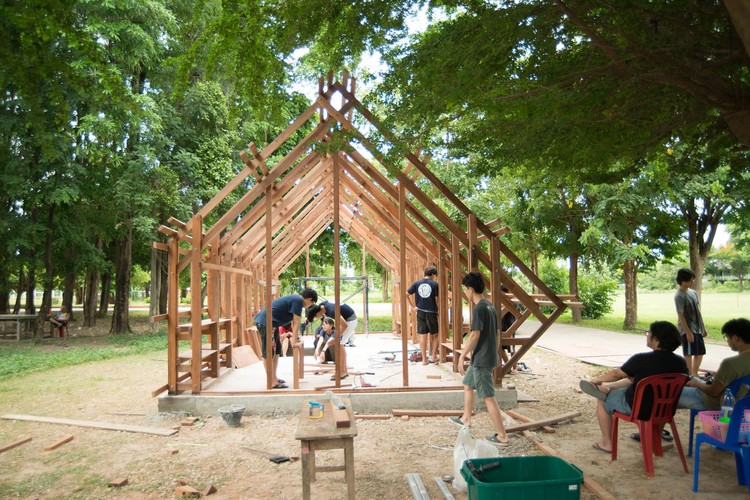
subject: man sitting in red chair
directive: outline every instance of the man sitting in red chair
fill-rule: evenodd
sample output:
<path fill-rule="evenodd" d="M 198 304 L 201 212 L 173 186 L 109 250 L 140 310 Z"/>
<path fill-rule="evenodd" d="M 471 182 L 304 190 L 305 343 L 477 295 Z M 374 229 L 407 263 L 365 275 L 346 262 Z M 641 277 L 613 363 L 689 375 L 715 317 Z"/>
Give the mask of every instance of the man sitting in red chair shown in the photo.
<path fill-rule="evenodd" d="M 646 344 L 652 351 L 635 354 L 622 365 L 599 377 L 589 380 L 582 380 L 579 385 L 584 392 L 598 399 L 597 417 L 602 435 L 600 440 L 592 445 L 594 449 L 608 453 L 612 452 L 612 414 L 616 411 L 629 415 L 631 414 L 636 385 L 642 379 L 649 376 L 667 373 L 679 373 L 688 374 L 687 365 L 683 357 L 676 355 L 673 351 L 682 344 L 677 326 L 667 321 L 658 321 L 651 324 L 646 336 Z M 602 383 L 620 382 L 609 387 L 603 386 Z"/>

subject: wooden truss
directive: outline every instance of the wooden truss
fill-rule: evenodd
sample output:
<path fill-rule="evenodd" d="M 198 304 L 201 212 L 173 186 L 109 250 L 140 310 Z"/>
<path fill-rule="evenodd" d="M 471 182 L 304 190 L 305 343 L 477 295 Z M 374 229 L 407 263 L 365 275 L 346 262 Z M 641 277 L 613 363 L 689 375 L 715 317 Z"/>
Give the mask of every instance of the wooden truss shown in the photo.
<path fill-rule="evenodd" d="M 169 243 L 154 243 L 154 247 L 168 252 L 169 280 L 167 314 L 154 318 L 168 320 L 168 390 L 172 394 L 187 390 L 197 393 L 231 367 L 232 347 L 249 344 L 259 356 L 260 346 L 251 318 L 278 294 L 278 276 L 308 249 L 308 244 L 332 226 L 334 237 L 335 303 L 340 303 L 339 234 L 344 230 L 393 275 L 393 329 L 401 332 L 403 352 L 407 353 L 407 340 L 416 333 L 415 314 L 407 309 L 406 287 L 421 276 L 426 265 L 437 264 L 441 289 L 439 308 L 442 358 L 460 349 L 465 326 L 463 322 L 460 280 L 467 270 L 478 270 L 485 276 L 495 305 L 501 315 L 509 311 L 517 317 L 512 332 L 531 316 L 539 321 L 531 338 L 509 340 L 518 346 L 509 363 L 496 370 L 497 384 L 561 314 L 568 304 L 553 292 L 500 240 L 497 223 L 485 224 L 428 169 L 429 159 L 407 151 L 398 156 L 399 143 L 354 95 L 355 80 L 345 71 L 341 82 L 333 80 L 332 74 L 320 80 L 318 97 L 288 128 L 261 151 L 252 142 L 240 155 L 246 167 L 186 223 L 173 219 L 159 230 L 169 236 Z M 178 275 L 189 270 L 190 278 L 191 310 L 178 313 Z M 503 266 L 522 272 L 539 293 L 532 295 L 515 282 Z M 294 388 L 304 374 L 302 352 L 294 357 Z M 202 275 L 207 279 L 207 309 L 201 307 Z M 409 387 L 408 358 L 403 355 L 403 387 Z M 292 139 L 308 130 L 307 134 L 296 142 Z M 178 343 L 190 344 L 182 353 Z M 450 206 L 452 217 L 440 206 Z M 501 284 L 510 291 L 502 294 Z M 522 304 L 522 314 L 514 305 Z M 456 371 L 458 356 L 453 356 Z"/>

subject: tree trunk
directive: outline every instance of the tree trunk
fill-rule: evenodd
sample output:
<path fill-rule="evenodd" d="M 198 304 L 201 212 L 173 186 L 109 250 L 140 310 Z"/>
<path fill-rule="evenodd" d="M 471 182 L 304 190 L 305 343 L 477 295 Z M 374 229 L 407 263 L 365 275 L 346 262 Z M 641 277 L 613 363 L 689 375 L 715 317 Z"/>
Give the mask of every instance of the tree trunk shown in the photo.
<path fill-rule="evenodd" d="M 130 281 L 132 266 L 132 256 L 131 252 L 132 240 L 132 224 L 130 220 L 126 222 L 127 229 L 125 234 L 122 239 L 118 240 L 115 245 L 115 297 L 110 334 L 115 334 L 128 333 L 132 331 L 129 324 L 129 303 Z"/>
<path fill-rule="evenodd" d="M 388 271 L 384 270 L 381 274 L 382 287 L 382 299 L 386 304 L 389 300 L 389 294 L 388 275 Z"/>
<path fill-rule="evenodd" d="M 43 295 L 41 307 L 33 337 L 34 339 L 41 338 L 44 334 L 44 330 L 46 327 L 47 312 L 51 310 L 51 298 L 54 276 L 54 264 L 52 256 L 52 244 L 54 237 L 54 223 L 55 205 L 50 205 L 48 209 L 46 231 L 44 254 L 45 274 Z"/>
<path fill-rule="evenodd" d="M 74 297 L 76 286 L 76 275 L 73 273 L 69 273 L 65 276 L 62 300 L 62 304 L 65 305 L 68 311 L 70 320 L 73 320 L 74 316 L 73 306 L 74 302 Z"/>
<path fill-rule="evenodd" d="M 110 272 L 107 271 L 101 274 L 101 290 L 98 315 L 100 317 L 106 317 L 108 310 L 110 298 L 110 293 L 111 283 L 112 277 Z"/>
<path fill-rule="evenodd" d="M 25 277 L 24 267 L 22 264 L 19 269 L 18 276 L 18 282 L 16 298 L 13 310 L 13 314 L 19 314 L 20 310 L 21 298 L 23 294 Z"/>
<path fill-rule="evenodd" d="M 538 254 L 536 250 L 532 249 L 530 253 L 530 268 L 532 272 L 535 276 L 539 276 L 539 263 Z M 535 284 L 530 285 L 532 289 L 532 293 L 538 293 L 538 290 Z"/>
<path fill-rule="evenodd" d="M 578 296 L 578 252 L 572 252 L 569 258 L 569 263 L 570 267 L 569 272 L 569 293 Z M 582 318 L 581 309 L 577 307 L 572 309 L 572 317 L 573 323 L 580 323 Z"/>
<path fill-rule="evenodd" d="M 168 273 L 168 255 L 164 252 L 160 260 L 160 271 L 161 275 L 159 297 L 159 314 L 165 314 L 167 310 L 169 288 Z"/>
<path fill-rule="evenodd" d="M 701 237 L 697 234 L 689 230 L 688 233 L 688 242 L 690 267 L 696 277 L 693 287 L 697 294 L 700 300 L 702 288 L 702 280 L 704 272 L 705 259 L 701 257 Z"/>
<path fill-rule="evenodd" d="M 628 259 L 624 261 L 623 271 L 623 275 L 625 287 L 625 315 L 623 327 L 627 330 L 635 328 L 638 318 L 637 289 L 637 271 L 636 264 L 633 259 Z"/>
<path fill-rule="evenodd" d="M 84 310 L 84 326 L 88 327 L 92 327 L 96 325 L 96 309 L 98 298 L 99 271 L 91 270 L 86 272 L 84 291 L 83 312 Z"/>
<path fill-rule="evenodd" d="M 151 291 L 149 295 L 149 315 L 154 316 L 158 314 L 159 302 L 161 287 L 162 276 L 160 262 L 161 261 L 160 254 L 166 253 L 153 247 L 151 249 L 151 274 L 150 287 Z M 154 328 L 154 324 L 152 322 L 152 328 Z"/>
<path fill-rule="evenodd" d="M 729 14 L 730 19 L 738 35 L 744 46 L 746 52 L 746 56 L 750 58 L 750 4 L 745 0 L 724 0 L 725 6 Z"/>
<path fill-rule="evenodd" d="M 4 272 L 0 272 L 0 313 L 8 313 L 10 304 L 10 283 L 8 279 L 8 273 Z"/>

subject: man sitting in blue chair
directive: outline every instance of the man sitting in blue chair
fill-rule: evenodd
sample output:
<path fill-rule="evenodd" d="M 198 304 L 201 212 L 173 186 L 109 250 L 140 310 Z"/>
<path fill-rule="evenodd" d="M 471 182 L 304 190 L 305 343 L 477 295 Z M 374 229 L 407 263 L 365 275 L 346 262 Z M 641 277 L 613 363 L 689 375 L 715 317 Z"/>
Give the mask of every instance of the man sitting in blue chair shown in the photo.
<path fill-rule="evenodd" d="M 712 384 L 707 384 L 696 378 L 692 378 L 682 392 L 677 408 L 686 408 L 698 410 L 720 410 L 720 399 L 725 389 L 736 379 L 750 374 L 750 321 L 743 318 L 730 320 L 724 324 L 721 331 L 725 338 L 729 347 L 739 354 L 723 360 L 714 376 Z M 747 394 L 747 389 L 738 394 L 734 395 L 738 398 Z"/>

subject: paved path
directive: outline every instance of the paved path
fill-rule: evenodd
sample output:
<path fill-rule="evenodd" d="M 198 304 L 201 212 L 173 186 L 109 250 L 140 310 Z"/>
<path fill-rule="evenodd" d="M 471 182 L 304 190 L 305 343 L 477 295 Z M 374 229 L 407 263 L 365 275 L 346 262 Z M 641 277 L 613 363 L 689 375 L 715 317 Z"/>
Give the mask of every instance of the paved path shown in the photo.
<path fill-rule="evenodd" d="M 629 334 L 556 323 L 551 326 L 542 336 L 536 345 L 565 356 L 576 358 L 583 362 L 610 367 L 620 367 L 631 355 L 649 350 L 645 344 L 645 334 Z M 702 369 L 714 371 L 718 369 L 720 362 L 725 358 L 736 354 L 724 343 L 716 343 L 710 340 L 707 344 L 707 352 L 701 365 Z M 527 336 L 532 334 L 537 324 L 527 320 L 519 329 L 520 336 Z M 681 354 L 681 347 L 674 351 Z"/>

